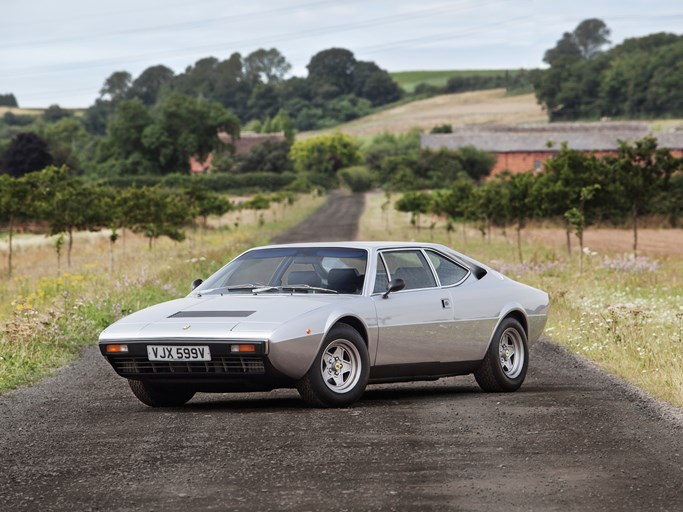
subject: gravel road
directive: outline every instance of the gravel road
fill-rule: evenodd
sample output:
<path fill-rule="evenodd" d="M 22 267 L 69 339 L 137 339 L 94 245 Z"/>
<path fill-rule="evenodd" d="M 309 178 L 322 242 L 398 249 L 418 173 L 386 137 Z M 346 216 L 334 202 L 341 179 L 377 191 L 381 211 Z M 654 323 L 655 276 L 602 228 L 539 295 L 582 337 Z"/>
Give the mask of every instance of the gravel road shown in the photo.
<path fill-rule="evenodd" d="M 371 386 L 356 407 L 338 410 L 307 409 L 294 390 L 252 394 L 199 395 L 183 408 L 160 410 L 141 405 L 93 346 L 85 350 L 81 358 L 38 384 L 0 396 L 0 510 L 196 511 L 203 510 L 268 511 L 462 510 L 615 511 L 683 510 L 683 422 L 679 411 L 664 406 L 546 340 L 532 348 L 529 375 L 520 391 L 510 394 L 484 394 L 470 377 L 448 378 L 436 382 Z M 350 238 L 353 233 L 334 233 L 335 220 L 357 219 L 363 197 L 334 195 L 320 211 L 294 233 L 296 239 Z M 315 219 L 324 219 L 324 231 Z"/>

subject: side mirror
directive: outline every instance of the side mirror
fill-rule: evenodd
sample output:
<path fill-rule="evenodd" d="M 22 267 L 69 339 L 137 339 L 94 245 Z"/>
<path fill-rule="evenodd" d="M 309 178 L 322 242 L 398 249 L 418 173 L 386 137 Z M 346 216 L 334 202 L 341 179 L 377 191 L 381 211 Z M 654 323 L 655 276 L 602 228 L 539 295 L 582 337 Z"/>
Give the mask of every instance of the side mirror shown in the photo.
<path fill-rule="evenodd" d="M 191 289 L 193 290 L 195 289 L 203 283 L 203 280 L 200 278 L 198 278 L 194 280 L 191 285 Z"/>
<path fill-rule="evenodd" d="M 388 283 L 386 292 L 381 296 L 385 299 L 388 298 L 389 293 L 398 291 L 402 290 L 405 286 L 405 281 L 400 278 L 395 278 Z"/>

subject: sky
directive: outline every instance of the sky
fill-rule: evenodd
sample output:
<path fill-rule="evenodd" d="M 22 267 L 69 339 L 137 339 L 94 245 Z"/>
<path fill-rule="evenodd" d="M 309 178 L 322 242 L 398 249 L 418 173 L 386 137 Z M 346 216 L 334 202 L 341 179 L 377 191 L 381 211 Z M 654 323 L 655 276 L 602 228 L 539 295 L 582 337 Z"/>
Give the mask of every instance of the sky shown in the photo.
<path fill-rule="evenodd" d="M 322 50 L 338 46 L 352 51 L 358 60 L 370 60 L 390 71 L 472 69 L 510 69 L 543 67 L 543 52 L 554 45 L 564 32 L 570 32 L 585 18 L 600 18 L 610 27 L 612 44 L 656 32 L 683 33 L 683 2 L 679 0 L 419 0 L 255 0 L 249 1 L 197 0 L 2 0 L 0 11 L 0 94 L 14 93 L 21 107 L 46 107 L 55 103 L 65 108 L 87 107 L 95 101 L 106 78 L 114 71 L 127 70 L 134 78 L 147 68 L 162 63 L 178 73 L 201 58 L 213 56 L 223 61 L 235 51 L 245 55 L 259 48 L 277 48 L 292 66 L 291 75 L 304 77 L 310 57 Z"/>

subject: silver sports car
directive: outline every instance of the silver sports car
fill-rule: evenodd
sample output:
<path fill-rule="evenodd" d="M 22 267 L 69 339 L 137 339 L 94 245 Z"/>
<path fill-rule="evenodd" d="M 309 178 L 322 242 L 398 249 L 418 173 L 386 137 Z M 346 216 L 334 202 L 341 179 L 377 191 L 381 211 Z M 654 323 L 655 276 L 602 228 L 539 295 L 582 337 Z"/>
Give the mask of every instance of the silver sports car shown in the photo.
<path fill-rule="evenodd" d="M 125 377 L 137 399 L 150 406 L 179 406 L 190 400 L 196 392 L 241 392 L 296 387 L 305 401 L 319 407 L 346 407 L 360 398 L 368 384 L 402 381 L 433 380 L 443 377 L 473 373 L 482 390 L 494 392 L 515 391 L 524 382 L 529 360 L 529 346 L 539 338 L 547 319 L 548 294 L 510 279 L 489 267 L 444 246 L 435 244 L 390 242 L 349 242 L 266 246 L 247 250 L 204 281 L 196 280 L 189 296 L 152 306 L 121 319 L 102 332 L 98 341 L 102 353 L 120 376 Z"/>

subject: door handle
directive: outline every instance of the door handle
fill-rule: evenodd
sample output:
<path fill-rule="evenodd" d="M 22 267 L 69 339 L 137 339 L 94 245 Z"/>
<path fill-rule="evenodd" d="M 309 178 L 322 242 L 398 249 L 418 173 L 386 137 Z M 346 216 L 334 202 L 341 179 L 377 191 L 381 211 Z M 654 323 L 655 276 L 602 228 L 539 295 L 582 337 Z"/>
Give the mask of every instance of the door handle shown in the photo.
<path fill-rule="evenodd" d="M 444 298 L 441 299 L 442 308 L 446 309 L 450 309 L 451 307 L 451 303 L 450 299 Z"/>

